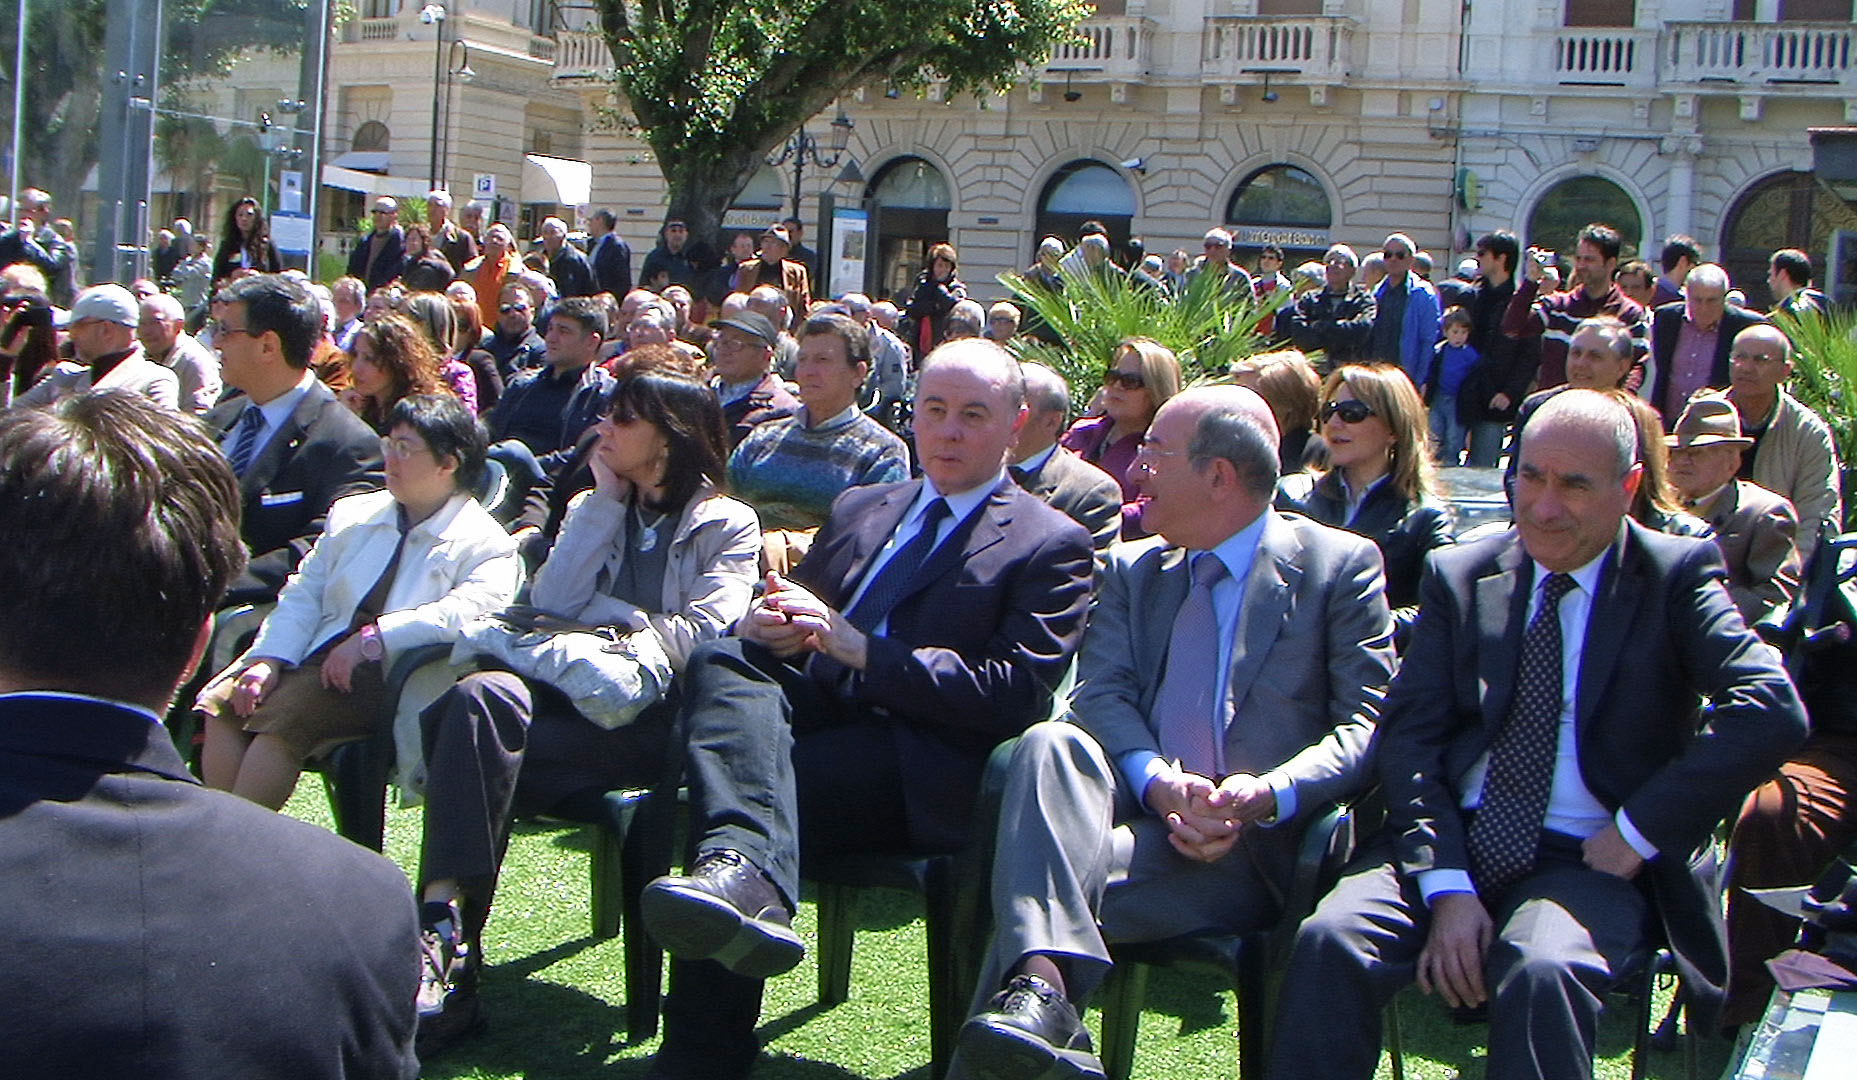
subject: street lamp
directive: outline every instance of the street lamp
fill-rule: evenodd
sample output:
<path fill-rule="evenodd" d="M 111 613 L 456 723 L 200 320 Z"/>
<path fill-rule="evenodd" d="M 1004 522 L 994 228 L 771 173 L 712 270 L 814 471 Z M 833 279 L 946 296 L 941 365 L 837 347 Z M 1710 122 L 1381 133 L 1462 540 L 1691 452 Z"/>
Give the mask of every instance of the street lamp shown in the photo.
<path fill-rule="evenodd" d="M 791 136 L 779 154 L 765 160 L 770 167 L 779 168 L 790 162 L 793 170 L 792 201 L 791 217 L 798 218 L 804 169 L 810 164 L 827 170 L 839 164 L 848 146 L 849 138 L 855 124 L 845 113 L 841 103 L 835 118 L 830 122 L 830 153 L 822 152 L 817 140 L 802 127 Z"/>
<path fill-rule="evenodd" d="M 470 66 L 470 52 L 468 44 L 462 38 L 454 37 L 447 52 L 443 86 L 444 116 L 440 130 L 442 141 L 433 188 L 442 186 L 437 179 L 448 175 L 452 122 L 451 117 L 454 111 L 453 96 L 454 82 L 469 85 L 475 78 L 476 74 Z"/>
<path fill-rule="evenodd" d="M 434 96 L 431 126 L 431 150 L 429 160 L 429 186 L 434 189 L 440 187 L 439 162 L 439 129 L 445 55 L 443 25 L 448 12 L 442 4 L 428 3 L 420 11 L 421 22 L 435 27 Z"/>

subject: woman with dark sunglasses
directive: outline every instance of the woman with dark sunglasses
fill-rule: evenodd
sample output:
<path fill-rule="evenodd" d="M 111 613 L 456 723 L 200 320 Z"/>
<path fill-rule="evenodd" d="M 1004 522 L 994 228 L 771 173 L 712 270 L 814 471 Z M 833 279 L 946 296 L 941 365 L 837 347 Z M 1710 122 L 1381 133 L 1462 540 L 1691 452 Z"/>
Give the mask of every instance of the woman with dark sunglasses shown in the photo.
<path fill-rule="evenodd" d="M 1140 525 L 1140 506 L 1133 468 L 1142 438 L 1159 407 L 1180 390 L 1181 370 L 1173 352 L 1150 338 L 1124 338 L 1105 372 L 1100 398 L 1100 414 L 1079 420 L 1062 437 L 1059 443 L 1110 474 L 1121 485 L 1124 501 L 1122 539 L 1134 539 L 1149 535 Z"/>
<path fill-rule="evenodd" d="M 1450 510 L 1434 496 L 1426 410 L 1409 378 L 1396 365 L 1346 365 L 1333 372 L 1324 383 L 1320 415 L 1331 466 L 1326 470 L 1286 475 L 1280 483 L 1275 506 L 1369 537 L 1380 547 L 1386 570 L 1388 600 L 1394 608 L 1397 647 L 1402 647 L 1417 612 L 1418 590 L 1424 556 L 1430 550 L 1453 542 Z"/>

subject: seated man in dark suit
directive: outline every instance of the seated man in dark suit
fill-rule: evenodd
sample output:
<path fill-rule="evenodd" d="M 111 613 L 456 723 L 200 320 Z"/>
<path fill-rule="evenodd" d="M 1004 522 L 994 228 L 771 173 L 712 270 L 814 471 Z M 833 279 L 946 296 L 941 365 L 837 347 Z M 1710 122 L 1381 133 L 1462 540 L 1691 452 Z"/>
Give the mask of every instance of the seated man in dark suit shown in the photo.
<path fill-rule="evenodd" d="M 1644 948 L 1654 919 L 1684 973 L 1691 1019 L 1709 1025 L 1719 1005 L 1726 964 L 1711 848 L 1712 830 L 1805 737 L 1804 711 L 1777 654 L 1747 629 L 1722 586 L 1721 556 L 1710 541 L 1649 532 L 1626 517 L 1640 479 L 1635 422 L 1619 402 L 1593 390 L 1567 390 L 1539 408 L 1521 438 L 1515 529 L 1484 541 L 1438 551 L 1431 557 L 1412 643 L 1382 710 L 1377 763 L 1389 820 L 1300 930 L 1280 996 L 1269 1077 L 1369 1078 L 1378 1059 L 1381 1008 L 1409 980 L 1460 1009 L 1488 1006 L 1490 1077 L 1590 1076 L 1601 995 L 1626 960 Z"/>
<path fill-rule="evenodd" d="M 1046 366 L 1029 362 L 1021 365 L 1025 380 L 1028 417 L 1012 448 L 1010 471 L 1019 484 L 1090 531 L 1099 560 L 1121 533 L 1122 491 L 1113 477 L 1083 458 L 1057 446 L 1057 438 L 1069 425 L 1070 394 L 1064 379 Z"/>
<path fill-rule="evenodd" d="M 207 646 L 213 612 L 247 558 L 236 528 L 240 487 L 209 434 L 194 421 L 124 391 L 102 391 L 43 409 L 0 413 L 0 513 L 10 540 L 0 552 L 0 752 L 0 901 L 8 912 L 0 965 L 9 1004 L 0 1014 L 0 1072 L 14 1077 L 131 1077 L 160 1080 L 208 1077 L 413 1077 L 419 1069 L 412 1050 L 418 958 L 414 904 L 404 874 L 390 862 L 321 829 L 198 785 L 158 719 Z"/>
<path fill-rule="evenodd" d="M 682 708 L 697 857 L 688 876 L 660 878 L 644 892 L 645 926 L 674 958 L 663 1045 L 654 1067 L 662 1077 L 740 1077 L 753 1063 L 762 980 L 794 967 L 804 951 L 789 922 L 799 896 L 799 861 L 846 851 L 947 852 L 965 845 L 984 762 L 994 745 L 1050 714 L 1052 695 L 1081 638 L 1092 572 L 1090 539 L 1080 526 L 1017 487 L 1005 474 L 1005 458 L 1025 413 L 1018 363 L 996 344 L 971 339 L 937 350 L 922 368 L 914 434 L 925 477 L 915 481 L 853 488 L 840 496 L 812 548 L 788 581 L 769 573 L 766 593 L 729 638 L 698 647 L 685 667 Z"/>
<path fill-rule="evenodd" d="M 236 280 L 219 294 L 226 306 L 213 332 L 213 348 L 219 354 L 223 381 L 241 392 L 205 415 L 238 477 L 243 505 L 242 531 L 252 559 L 225 596 L 228 604 L 271 602 L 321 532 L 329 505 L 343 496 L 381 488 L 383 463 L 379 437 L 316 378 L 309 365 L 322 332 L 322 311 L 316 298 L 294 280 L 276 275 L 257 275 Z"/>
<path fill-rule="evenodd" d="M 955 1072 L 987 1080 L 1103 1074 L 1074 1007 L 1108 971 L 1108 940 L 1154 940 L 1200 931 L 1248 932 L 1280 919 L 1279 891 L 1294 869 L 1300 827 L 1314 811 L 1362 786 L 1379 700 L 1393 671 L 1392 626 L 1378 550 L 1369 539 L 1270 508 L 1278 476 L 1278 430 L 1267 403 L 1249 388 L 1211 387 L 1184 391 L 1162 406 L 1148 430 L 1137 464 L 1147 524 L 1160 535 L 1113 549 L 1081 653 L 1070 721 L 1036 724 L 1017 746 L 1002 803 L 992 893 L 996 931 L 979 988 L 981 1011 L 962 1028 Z"/>

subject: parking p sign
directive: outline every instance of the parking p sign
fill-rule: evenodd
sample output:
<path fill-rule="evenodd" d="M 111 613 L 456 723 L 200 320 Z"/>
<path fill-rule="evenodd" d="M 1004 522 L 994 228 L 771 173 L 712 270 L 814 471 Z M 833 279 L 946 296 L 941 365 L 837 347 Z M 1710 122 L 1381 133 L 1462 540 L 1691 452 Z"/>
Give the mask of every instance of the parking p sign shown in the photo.
<path fill-rule="evenodd" d="M 496 174 L 474 174 L 474 198 L 480 200 L 493 200 L 496 195 Z"/>

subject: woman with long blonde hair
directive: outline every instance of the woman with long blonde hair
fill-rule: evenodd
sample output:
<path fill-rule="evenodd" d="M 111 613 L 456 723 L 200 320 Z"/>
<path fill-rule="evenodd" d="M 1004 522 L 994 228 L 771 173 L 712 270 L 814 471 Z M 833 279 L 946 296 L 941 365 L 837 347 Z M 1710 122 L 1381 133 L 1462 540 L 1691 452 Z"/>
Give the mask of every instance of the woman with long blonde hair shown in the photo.
<path fill-rule="evenodd" d="M 1122 488 L 1124 503 L 1122 539 L 1135 539 L 1148 534 L 1140 525 L 1140 507 L 1133 466 L 1142 439 L 1160 406 L 1180 391 L 1181 370 L 1174 352 L 1153 339 L 1133 336 L 1119 343 L 1104 374 L 1101 397 L 1101 415 L 1081 419 L 1060 438 L 1060 444 L 1110 474 Z"/>
<path fill-rule="evenodd" d="M 1385 563 L 1388 598 L 1395 610 L 1399 645 L 1416 617 L 1419 581 L 1426 552 L 1453 542 L 1450 511 L 1435 498 L 1428 440 L 1429 425 L 1424 405 L 1408 376 L 1397 365 L 1345 365 L 1332 372 L 1324 384 L 1320 413 L 1330 461 L 1328 470 L 1285 476 L 1278 487 L 1277 508 L 1302 513 L 1319 521 L 1367 536 L 1379 546 Z"/>

